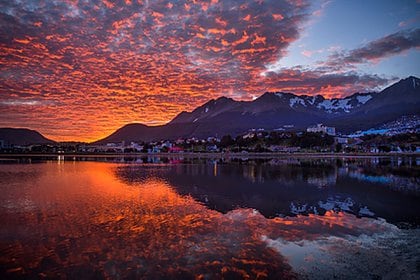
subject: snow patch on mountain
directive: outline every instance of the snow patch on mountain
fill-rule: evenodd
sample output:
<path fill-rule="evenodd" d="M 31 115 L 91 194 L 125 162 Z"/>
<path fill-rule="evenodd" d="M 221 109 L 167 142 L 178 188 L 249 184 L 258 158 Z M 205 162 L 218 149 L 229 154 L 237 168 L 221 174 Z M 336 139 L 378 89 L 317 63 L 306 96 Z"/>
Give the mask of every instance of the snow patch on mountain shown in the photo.
<path fill-rule="evenodd" d="M 369 207 L 365 206 L 361 208 L 360 207 L 359 214 L 361 216 L 368 216 L 372 217 L 375 216 L 375 213 L 373 212 L 369 209 L 367 208 Z"/>
<path fill-rule="evenodd" d="M 209 109 L 207 106 L 205 109 L 205 113 L 206 113 L 210 110 Z"/>
<path fill-rule="evenodd" d="M 283 95 L 282 93 L 275 93 L 276 96 L 280 98 L 284 96 Z"/>
<path fill-rule="evenodd" d="M 344 199 L 345 200 L 340 201 L 340 199 L 335 197 L 328 197 L 327 201 L 326 202 L 320 201 L 318 203 L 319 207 L 325 210 L 336 210 L 347 211 L 351 211 L 351 209 L 354 205 L 354 201 L 350 198 L 349 197 Z"/>
<path fill-rule="evenodd" d="M 366 95 L 360 96 L 360 95 L 356 97 L 359 102 L 360 103 L 364 104 L 371 99 L 372 99 L 372 96 L 370 95 Z"/>
<path fill-rule="evenodd" d="M 317 105 L 317 108 L 326 110 L 327 112 L 331 113 L 334 111 L 343 110 L 343 111 L 348 113 L 354 107 L 348 103 L 352 100 L 348 98 L 344 98 L 346 99 L 328 99 L 321 102 Z"/>
<path fill-rule="evenodd" d="M 297 214 L 306 213 L 307 211 L 307 206 L 309 205 L 305 204 L 301 205 L 296 205 L 292 202 L 291 201 L 289 208 L 290 206 L 290 212 L 297 215 Z"/>
<path fill-rule="evenodd" d="M 311 97 L 307 100 L 310 105 L 314 105 L 314 104 L 316 100 L 316 96 L 313 96 Z"/>
<path fill-rule="evenodd" d="M 297 104 L 301 104 L 301 105 L 306 107 L 307 106 L 305 102 L 306 101 L 299 97 L 296 97 L 289 99 L 290 108 L 291 106 L 292 108 Z"/>
<path fill-rule="evenodd" d="M 350 135 L 350 137 L 360 137 L 364 135 L 379 134 L 391 136 L 404 133 L 420 133 L 420 116 L 416 115 L 409 115 L 407 116 L 403 116 L 393 121 L 388 122 L 369 129 L 368 130 L 358 131 Z"/>

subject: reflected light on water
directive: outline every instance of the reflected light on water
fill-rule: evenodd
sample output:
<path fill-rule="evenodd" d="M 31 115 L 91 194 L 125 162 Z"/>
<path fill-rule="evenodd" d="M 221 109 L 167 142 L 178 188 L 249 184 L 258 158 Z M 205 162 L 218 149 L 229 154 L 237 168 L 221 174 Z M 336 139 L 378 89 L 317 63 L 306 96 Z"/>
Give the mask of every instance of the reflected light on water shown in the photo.
<path fill-rule="evenodd" d="M 50 163 L 39 165 L 27 165 L 16 168 L 11 166 L 4 172 L 11 176 L 24 168 L 24 173 L 35 173 L 35 178 L 22 177 L 17 179 L 18 183 L 14 188 L 5 188 L 6 195 L 1 200 L 17 202 L 7 208 L 2 208 L 1 217 L 3 228 L 1 236 L 1 261 L 3 273 L 10 275 L 57 277 L 64 274 L 83 276 L 99 274 L 103 276 L 116 277 L 198 277 L 209 274 L 215 276 L 230 275 L 253 276 L 269 274 L 282 276 L 290 274 L 288 265 L 282 262 L 281 256 L 271 250 L 266 250 L 266 246 L 252 235 L 248 227 L 232 229 L 232 220 L 215 211 L 207 210 L 205 206 L 194 201 L 191 197 L 178 195 L 165 181 L 149 178 L 140 184 L 127 185 L 116 179 L 113 171 L 114 165 L 98 163 L 65 163 L 59 166 Z M 23 207 L 22 202 L 28 200 L 31 207 Z"/>
<path fill-rule="evenodd" d="M 1 176 L 4 182 L 13 182 L 13 185 L 1 184 L 1 207 L 0 217 L 2 225 L 0 249 L 1 274 L 9 276 L 42 277 L 59 277 L 65 275 L 75 278 L 101 277 L 157 279 L 161 277 L 195 279 L 230 277 L 255 278 L 291 278 L 295 276 L 286 260 L 269 240 L 289 242 L 301 240 L 318 240 L 326 237 L 368 234 L 397 229 L 381 220 L 363 219 L 341 212 L 327 211 L 324 216 L 313 215 L 268 219 L 254 209 L 235 209 L 224 214 L 208 208 L 188 195 L 180 196 L 168 182 L 152 175 L 139 182 L 125 182 L 115 177 L 115 170 L 123 165 L 92 162 L 65 162 L 59 165 L 51 163 L 42 164 L 1 166 Z M 217 176 L 217 164 L 214 164 L 214 176 Z"/>

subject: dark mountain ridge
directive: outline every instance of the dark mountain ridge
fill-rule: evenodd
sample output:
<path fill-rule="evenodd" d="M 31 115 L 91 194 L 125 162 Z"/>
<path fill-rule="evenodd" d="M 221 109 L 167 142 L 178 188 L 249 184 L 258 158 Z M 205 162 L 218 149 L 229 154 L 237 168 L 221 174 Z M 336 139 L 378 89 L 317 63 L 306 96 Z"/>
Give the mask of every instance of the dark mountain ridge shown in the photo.
<path fill-rule="evenodd" d="M 183 111 L 167 124 L 159 126 L 150 126 L 135 123 L 126 125 L 105 138 L 95 142 L 95 144 L 103 144 L 113 142 L 150 141 L 183 139 L 194 137 L 198 138 L 219 137 L 228 134 L 235 136 L 246 132 L 252 129 L 279 130 L 302 130 L 311 125 L 318 123 L 335 126 L 337 131 L 343 133 L 349 133 L 372 128 L 408 115 L 420 115 L 420 79 L 410 76 L 386 88 L 380 92 L 364 93 L 356 93 L 348 97 L 327 99 L 320 95 L 312 96 L 295 94 L 283 92 L 267 92 L 252 101 L 236 101 L 230 98 L 222 97 L 209 101 L 190 112 Z M 0 128 L 0 139 L 4 145 L 22 145 L 55 143 L 34 130 L 11 128 Z"/>
<path fill-rule="evenodd" d="M 236 101 L 230 98 L 222 97 L 208 101 L 191 112 L 182 112 L 166 125 L 156 126 L 148 126 L 141 124 L 129 124 L 119 129 L 109 136 L 95 143 L 101 143 L 129 141 L 175 140 L 181 138 L 204 138 L 212 136 L 221 137 L 226 134 L 237 135 L 252 129 L 278 130 L 289 129 L 300 130 L 317 123 L 322 123 L 334 126 L 340 132 L 347 133 L 370 128 L 406 115 L 415 115 L 420 114 L 420 79 L 411 76 L 388 87 L 380 92 L 364 93 L 356 93 L 348 97 L 327 99 L 320 95 L 313 96 L 303 95 L 299 96 L 291 93 L 281 92 L 267 92 L 252 101 Z"/>

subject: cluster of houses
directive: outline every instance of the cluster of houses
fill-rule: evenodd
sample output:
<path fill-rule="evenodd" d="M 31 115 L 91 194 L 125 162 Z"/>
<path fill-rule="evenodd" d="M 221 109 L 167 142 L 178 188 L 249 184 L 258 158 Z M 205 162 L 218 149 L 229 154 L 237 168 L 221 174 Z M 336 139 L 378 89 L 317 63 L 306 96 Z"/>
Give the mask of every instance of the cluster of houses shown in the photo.
<path fill-rule="evenodd" d="M 148 154 L 158 153 L 208 152 L 207 153 L 232 151 L 233 152 L 246 152 L 251 151 L 256 152 L 263 151 L 268 152 L 291 153 L 307 151 L 298 146 L 284 145 L 269 145 L 263 140 L 270 134 L 262 129 L 254 129 L 241 136 L 244 140 L 255 139 L 262 139 L 259 150 L 254 147 L 250 147 L 244 148 L 238 147 L 234 150 L 223 145 L 221 139 L 214 137 L 209 137 L 205 139 L 189 138 L 191 139 L 181 139 L 174 141 L 164 141 L 145 143 L 127 142 L 123 141 L 116 143 L 109 143 L 101 145 L 65 143 L 43 145 L 13 146 L 0 139 L 0 151 L 11 151 L 47 153 L 150 153 Z M 384 152 L 380 147 L 365 145 L 360 137 L 337 135 L 334 127 L 326 126 L 322 124 L 308 127 L 305 132 L 314 133 L 319 133 L 330 136 L 334 138 L 334 144 L 329 147 L 322 150 L 315 150 L 321 152 L 340 151 L 373 153 Z M 405 152 L 400 146 L 388 148 L 386 151 Z M 410 148 L 410 151 L 420 152 L 420 147 L 415 147 L 415 150 Z M 340 149 L 336 149 L 339 145 Z M 302 134 L 302 132 L 296 134 Z"/>
<path fill-rule="evenodd" d="M 107 152 L 124 153 L 128 152 L 149 153 L 173 153 L 196 152 L 221 152 L 231 150 L 222 147 L 221 143 L 221 139 L 214 137 L 209 137 L 206 139 L 199 139 L 195 138 L 185 139 L 181 139 L 174 141 L 169 141 L 153 142 L 145 144 L 141 144 L 133 142 L 127 144 L 123 141 L 120 143 L 109 143 L 105 145 L 100 145 L 94 146 L 90 145 L 82 148 L 82 152 L 94 153 L 97 152 Z M 372 153 L 385 152 L 376 146 L 363 145 L 363 141 L 358 137 L 342 135 L 337 135 L 335 127 L 331 127 L 320 124 L 316 124 L 318 125 L 307 127 L 306 132 L 323 134 L 328 135 L 334 138 L 334 147 L 340 146 L 341 151 L 361 152 Z M 297 146 L 283 145 L 268 145 L 263 147 L 265 151 L 283 153 L 293 153 L 303 151 L 301 147 Z M 262 138 L 268 133 L 263 129 L 254 129 L 241 136 L 243 139 Z M 391 151 L 398 152 L 405 152 L 399 146 L 392 147 Z M 333 151 L 331 146 L 331 149 L 318 150 L 324 152 Z M 245 152 L 248 150 L 236 150 L 236 152 Z M 419 147 L 416 147 L 416 151 L 419 152 Z"/>
<path fill-rule="evenodd" d="M 324 133 L 335 137 L 336 133 L 335 127 L 329 127 L 322 124 L 316 124 L 318 125 L 308 127 L 306 131 L 308 132 L 315 133 Z"/>

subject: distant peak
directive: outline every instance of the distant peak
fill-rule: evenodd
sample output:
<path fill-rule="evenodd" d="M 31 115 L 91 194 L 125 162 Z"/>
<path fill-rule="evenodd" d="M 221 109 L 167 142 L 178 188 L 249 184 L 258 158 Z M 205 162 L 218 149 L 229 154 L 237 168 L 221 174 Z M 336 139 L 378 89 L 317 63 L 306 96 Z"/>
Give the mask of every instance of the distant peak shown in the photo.
<path fill-rule="evenodd" d="M 276 96 L 274 94 L 273 92 L 266 92 L 260 96 L 253 101 L 258 101 L 271 99 Z"/>
<path fill-rule="evenodd" d="M 266 92 L 259 97 L 270 96 L 274 95 L 274 92 Z"/>
<path fill-rule="evenodd" d="M 221 100 L 219 101 L 226 100 L 233 100 L 233 99 L 228 97 L 222 96 L 216 99 L 216 101 L 217 101 Z"/>
<path fill-rule="evenodd" d="M 404 79 L 402 79 L 398 82 L 396 83 L 416 83 L 420 81 L 420 79 L 414 76 L 410 76 Z"/>
<path fill-rule="evenodd" d="M 233 99 L 228 97 L 222 96 L 220 97 L 215 100 L 212 99 L 211 102 L 212 103 L 214 104 L 219 103 L 231 102 L 234 101 Z"/>
<path fill-rule="evenodd" d="M 414 76 L 409 76 L 408 78 L 402 79 L 389 87 L 394 87 L 396 86 L 401 87 L 401 86 L 409 88 L 412 88 L 417 89 L 415 88 L 420 88 L 420 79 Z"/>
<path fill-rule="evenodd" d="M 418 87 L 420 87 L 420 80 L 417 78 L 412 76 L 411 75 L 409 79 L 412 81 L 412 85 L 414 89 Z"/>
<path fill-rule="evenodd" d="M 134 127 L 142 127 L 140 126 L 144 127 L 148 127 L 147 125 L 140 123 L 130 123 L 125 125 L 121 128 Z"/>
<path fill-rule="evenodd" d="M 293 94 L 282 92 L 265 92 L 265 93 L 256 99 L 254 100 L 270 100 L 274 99 L 281 98 L 284 96 L 294 96 Z"/>

